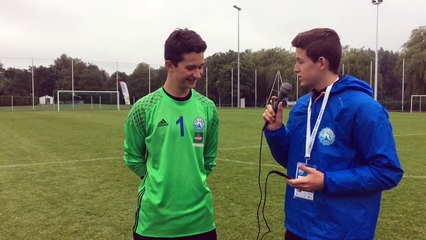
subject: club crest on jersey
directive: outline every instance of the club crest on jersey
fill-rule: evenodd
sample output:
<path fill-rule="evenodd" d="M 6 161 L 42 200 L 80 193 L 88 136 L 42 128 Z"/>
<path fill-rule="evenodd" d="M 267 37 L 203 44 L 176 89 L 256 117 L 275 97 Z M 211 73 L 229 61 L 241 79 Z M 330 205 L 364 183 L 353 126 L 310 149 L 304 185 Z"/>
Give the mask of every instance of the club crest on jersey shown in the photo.
<path fill-rule="evenodd" d="M 326 146 L 328 146 L 332 145 L 335 141 L 335 135 L 332 129 L 328 128 L 323 128 L 320 132 L 318 138 L 320 142 L 321 143 Z"/>
<path fill-rule="evenodd" d="M 205 127 L 205 121 L 200 117 L 199 117 L 195 119 L 194 122 L 194 127 L 196 131 L 203 131 Z"/>

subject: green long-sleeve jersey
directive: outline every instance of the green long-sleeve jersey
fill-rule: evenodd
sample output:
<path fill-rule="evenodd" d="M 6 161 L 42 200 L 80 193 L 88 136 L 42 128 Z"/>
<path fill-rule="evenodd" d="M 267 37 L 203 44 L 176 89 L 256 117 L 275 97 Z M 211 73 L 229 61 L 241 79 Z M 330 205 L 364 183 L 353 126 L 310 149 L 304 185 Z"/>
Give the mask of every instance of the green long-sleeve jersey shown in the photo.
<path fill-rule="evenodd" d="M 216 164 L 215 158 L 217 153 L 219 122 L 216 108 L 212 101 L 193 90 L 190 98 L 185 101 L 178 101 L 168 96 L 165 90 L 161 88 L 136 102 L 129 114 L 125 124 L 124 159 L 125 164 L 134 172 L 143 179 L 138 190 L 138 207 L 135 220 L 134 231 L 139 235 L 151 237 L 177 237 L 195 235 L 215 229 L 212 195 L 206 181 L 207 176 Z"/>

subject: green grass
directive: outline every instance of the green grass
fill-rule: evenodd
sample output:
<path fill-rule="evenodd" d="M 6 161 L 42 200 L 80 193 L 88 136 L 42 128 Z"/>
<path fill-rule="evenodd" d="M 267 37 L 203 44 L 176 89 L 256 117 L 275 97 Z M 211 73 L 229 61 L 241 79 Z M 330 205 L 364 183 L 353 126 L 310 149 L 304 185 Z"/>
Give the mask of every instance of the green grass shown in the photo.
<path fill-rule="evenodd" d="M 136 202 L 136 191 L 140 180 L 122 164 L 123 123 L 126 117 L 127 111 L 69 111 L 62 112 L 42 111 L 22 111 L 12 112 L 0 111 L 0 239 L 130 239 Z M 217 227 L 219 239 L 255 239 L 257 231 L 256 210 L 259 195 L 257 185 L 257 161 L 262 109 L 220 109 L 221 129 L 217 166 L 208 181 L 213 192 Z M 426 239 L 426 204 L 424 200 L 426 193 L 426 147 L 426 114 L 390 113 L 399 154 L 406 176 L 397 188 L 384 192 L 380 216 L 375 239 Z M 284 181 L 276 176 L 272 176 L 269 183 L 266 216 L 273 232 L 265 239 L 282 239 L 283 230 L 283 198 L 285 186 Z M 268 147 L 264 146 L 264 153 L 263 182 L 267 171 L 274 169 L 282 169 L 272 160 Z"/>

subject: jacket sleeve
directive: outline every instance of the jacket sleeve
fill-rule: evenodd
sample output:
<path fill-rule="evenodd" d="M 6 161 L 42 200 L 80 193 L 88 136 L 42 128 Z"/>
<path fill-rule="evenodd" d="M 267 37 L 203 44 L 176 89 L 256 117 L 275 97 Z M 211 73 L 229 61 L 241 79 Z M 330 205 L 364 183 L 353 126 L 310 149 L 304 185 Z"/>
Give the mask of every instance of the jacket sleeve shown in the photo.
<path fill-rule="evenodd" d="M 277 162 L 284 167 L 287 168 L 288 162 L 288 130 L 284 125 L 279 129 L 274 131 L 270 131 L 266 128 L 265 127 L 264 133 L 272 155 Z"/>
<path fill-rule="evenodd" d="M 380 104 L 370 104 L 358 110 L 354 122 L 354 140 L 358 158 L 362 166 L 357 168 L 326 172 L 324 177 L 325 185 L 325 191 L 334 194 L 344 194 L 373 193 L 389 189 L 396 186 L 402 177 L 403 173 L 398 157 L 397 153 L 391 125 L 386 111 Z"/>
<path fill-rule="evenodd" d="M 146 175 L 146 157 L 145 134 L 145 112 L 138 110 L 140 111 L 135 110 L 136 104 L 130 112 L 128 117 L 125 123 L 124 130 L 124 162 L 126 166 L 130 169 L 138 176 L 142 178 Z"/>
<path fill-rule="evenodd" d="M 208 175 L 213 171 L 213 167 L 217 166 L 216 165 L 216 159 L 218 146 L 219 130 L 219 120 L 217 111 L 214 105 L 215 104 L 211 104 L 213 105 L 210 111 L 209 112 L 211 116 L 211 117 L 208 124 L 208 129 L 207 136 L 205 144 L 204 153 L 204 168 L 206 172 L 206 175 Z"/>

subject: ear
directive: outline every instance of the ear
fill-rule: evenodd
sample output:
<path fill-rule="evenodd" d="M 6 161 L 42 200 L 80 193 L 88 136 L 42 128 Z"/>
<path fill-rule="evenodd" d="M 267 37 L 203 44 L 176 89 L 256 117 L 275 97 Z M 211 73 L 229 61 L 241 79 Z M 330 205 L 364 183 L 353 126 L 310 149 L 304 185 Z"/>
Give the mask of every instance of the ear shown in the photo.
<path fill-rule="evenodd" d="M 329 69 L 329 63 L 327 59 L 323 57 L 320 57 L 317 62 L 318 62 L 321 70 L 325 70 Z"/>
<path fill-rule="evenodd" d="M 172 70 L 175 66 L 174 65 L 170 60 L 166 60 L 165 63 L 166 70 L 168 71 Z"/>

